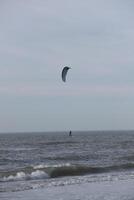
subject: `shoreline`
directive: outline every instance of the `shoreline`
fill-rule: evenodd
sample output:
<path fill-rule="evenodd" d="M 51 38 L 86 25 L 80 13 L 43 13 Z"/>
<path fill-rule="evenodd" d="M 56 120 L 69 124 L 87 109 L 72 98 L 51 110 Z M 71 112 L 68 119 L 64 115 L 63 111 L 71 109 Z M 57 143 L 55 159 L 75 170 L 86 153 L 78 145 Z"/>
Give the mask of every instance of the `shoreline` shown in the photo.
<path fill-rule="evenodd" d="M 130 200 L 134 199 L 134 191 L 133 187 L 134 183 L 134 179 L 130 179 L 128 180 L 116 180 L 112 181 L 96 182 L 86 183 L 71 185 L 57 186 L 53 186 L 45 188 L 41 188 L 29 190 L 27 190 L 19 192 L 1 193 L 0 195 L 0 199 L 3 200 L 19 200 L 17 199 L 24 200 L 53 200 L 82 200 L 101 200 L 105 199 L 110 200 Z"/>

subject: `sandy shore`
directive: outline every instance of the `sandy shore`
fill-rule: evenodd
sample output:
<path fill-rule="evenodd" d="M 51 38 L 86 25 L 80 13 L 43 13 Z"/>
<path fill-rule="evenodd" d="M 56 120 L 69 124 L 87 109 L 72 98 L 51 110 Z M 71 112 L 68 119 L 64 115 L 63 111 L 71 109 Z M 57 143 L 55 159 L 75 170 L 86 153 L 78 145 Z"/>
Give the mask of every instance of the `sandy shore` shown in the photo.
<path fill-rule="evenodd" d="M 87 183 L 75 185 L 58 186 L 54 186 L 45 188 L 29 190 L 21 192 L 5 193 L 1 193 L 0 195 L 0 199 L 3 200 L 54 200 L 134 200 L 134 179 L 130 179 L 132 180 L 125 180 L 109 181 L 97 183 Z"/>

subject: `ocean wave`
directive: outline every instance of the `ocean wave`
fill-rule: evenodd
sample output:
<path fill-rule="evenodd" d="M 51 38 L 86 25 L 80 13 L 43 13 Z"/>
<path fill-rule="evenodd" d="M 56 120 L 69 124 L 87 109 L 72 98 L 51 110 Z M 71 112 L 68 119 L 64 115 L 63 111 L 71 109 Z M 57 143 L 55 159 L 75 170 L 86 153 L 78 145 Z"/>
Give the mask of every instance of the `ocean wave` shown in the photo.
<path fill-rule="evenodd" d="M 49 176 L 52 178 L 54 178 L 64 176 L 74 176 L 78 175 L 95 174 L 100 173 L 113 172 L 125 170 L 133 170 L 134 168 L 134 163 L 126 163 L 128 164 L 115 165 L 103 167 L 98 167 L 83 165 L 72 165 L 66 166 L 66 165 L 58 167 L 50 168 L 48 172 L 49 172 Z"/>
<path fill-rule="evenodd" d="M 34 166 L 33 165 L 33 169 L 37 169 L 48 168 L 52 168 L 50 167 L 57 168 L 64 167 L 68 167 L 73 166 L 69 163 L 62 163 L 64 164 L 61 163 L 59 164 L 52 164 L 54 165 L 48 164 L 42 164 Z"/>
<path fill-rule="evenodd" d="M 5 182 L 6 181 L 16 181 L 29 180 L 42 179 L 49 178 L 48 175 L 49 174 L 47 174 L 43 171 L 39 170 L 35 170 L 37 171 L 34 171 L 30 174 L 23 172 L 17 172 L 16 175 L 10 175 L 6 177 L 5 175 L 2 180 L 3 181 Z"/>
<path fill-rule="evenodd" d="M 68 176 L 73 176 L 91 174 L 104 173 L 109 172 L 113 172 L 125 170 L 134 170 L 134 163 L 129 163 L 120 165 L 116 165 L 103 167 L 94 167 L 83 165 L 76 165 L 68 163 L 64 163 L 66 164 L 47 165 L 43 164 L 34 166 L 24 167 L 26 168 L 15 170 L 17 171 L 0 172 L 0 181 L 14 181 L 29 180 L 44 179 L 61 177 Z"/>

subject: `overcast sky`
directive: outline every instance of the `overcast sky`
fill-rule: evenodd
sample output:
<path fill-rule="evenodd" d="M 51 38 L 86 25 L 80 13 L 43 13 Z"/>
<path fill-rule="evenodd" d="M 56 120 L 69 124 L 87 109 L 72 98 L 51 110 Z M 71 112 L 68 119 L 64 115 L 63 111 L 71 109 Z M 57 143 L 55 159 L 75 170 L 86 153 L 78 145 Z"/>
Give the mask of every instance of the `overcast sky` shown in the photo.
<path fill-rule="evenodd" d="M 33 131 L 81 130 L 130 129 L 134 129 L 134 0 L 36 0 L 0 0 L 0 132 Z M 61 80 L 61 70 L 66 65 L 72 68 L 68 73 L 67 82 L 63 83 Z"/>

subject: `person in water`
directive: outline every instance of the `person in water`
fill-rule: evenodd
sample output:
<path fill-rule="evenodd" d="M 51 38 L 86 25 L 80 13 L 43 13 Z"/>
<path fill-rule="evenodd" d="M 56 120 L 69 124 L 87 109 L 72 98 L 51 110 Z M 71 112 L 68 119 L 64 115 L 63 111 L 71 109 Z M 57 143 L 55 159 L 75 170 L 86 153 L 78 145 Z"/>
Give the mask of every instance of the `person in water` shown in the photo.
<path fill-rule="evenodd" d="M 72 132 L 70 130 L 69 135 L 70 136 L 72 136 Z"/>

